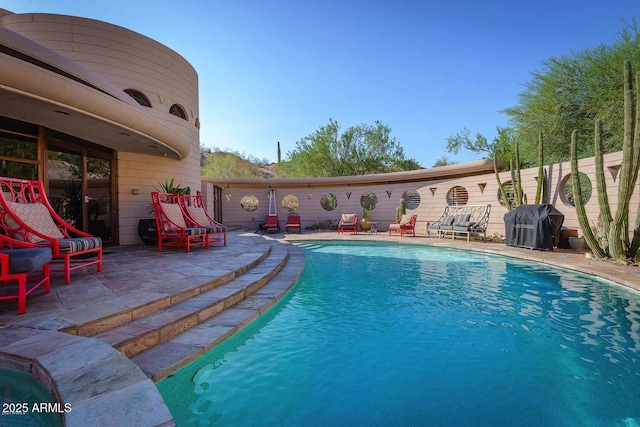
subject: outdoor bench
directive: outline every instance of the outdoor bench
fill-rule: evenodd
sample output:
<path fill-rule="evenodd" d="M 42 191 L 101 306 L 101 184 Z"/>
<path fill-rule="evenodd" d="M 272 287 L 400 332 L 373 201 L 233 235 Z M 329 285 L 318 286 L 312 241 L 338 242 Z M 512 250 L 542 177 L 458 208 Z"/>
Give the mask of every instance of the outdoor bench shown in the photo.
<path fill-rule="evenodd" d="M 488 223 L 491 205 L 486 205 L 446 206 L 444 211 L 440 218 L 435 222 L 427 224 L 427 234 L 430 235 L 431 231 L 435 231 L 439 238 L 450 234 L 453 241 L 458 234 L 465 235 L 469 242 L 471 233 L 483 234 L 483 241 L 486 237 L 486 231 Z"/>

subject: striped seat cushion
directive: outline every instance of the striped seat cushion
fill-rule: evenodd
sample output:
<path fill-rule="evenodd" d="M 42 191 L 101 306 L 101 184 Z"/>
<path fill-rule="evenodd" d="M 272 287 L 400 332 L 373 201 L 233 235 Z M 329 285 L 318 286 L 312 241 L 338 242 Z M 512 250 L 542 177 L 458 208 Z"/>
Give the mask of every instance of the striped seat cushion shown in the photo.
<path fill-rule="evenodd" d="M 207 234 L 207 228 L 193 227 L 191 228 L 185 228 L 177 231 L 177 232 L 173 230 L 169 230 L 166 234 L 169 236 L 174 235 L 178 235 L 183 231 L 188 235 L 198 235 Z"/>
<path fill-rule="evenodd" d="M 207 233 L 220 233 L 225 232 L 227 231 L 227 227 L 223 225 L 211 225 L 206 227 Z"/>
<path fill-rule="evenodd" d="M 59 241 L 60 253 L 73 253 L 92 249 L 96 249 L 102 247 L 102 241 L 100 237 L 79 237 L 75 238 L 71 238 L 61 239 Z"/>

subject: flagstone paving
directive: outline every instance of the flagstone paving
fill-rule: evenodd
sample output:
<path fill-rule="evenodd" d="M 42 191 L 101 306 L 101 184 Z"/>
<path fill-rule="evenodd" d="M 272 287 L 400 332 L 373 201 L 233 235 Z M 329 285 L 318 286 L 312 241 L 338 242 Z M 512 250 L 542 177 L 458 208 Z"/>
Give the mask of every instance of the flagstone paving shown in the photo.
<path fill-rule="evenodd" d="M 152 379 L 157 380 L 208 350 L 240 329 L 266 310 L 294 284 L 304 268 L 304 259 L 291 242 L 310 240 L 353 240 L 386 241 L 457 248 L 528 259 L 596 275 L 636 290 L 640 291 L 640 267 L 615 265 L 568 250 L 540 251 L 509 247 L 501 243 L 443 239 L 419 235 L 415 237 L 389 236 L 385 233 L 348 235 L 339 235 L 335 232 L 258 234 L 239 231 L 229 234 L 228 245 L 194 250 L 189 254 L 175 250 L 158 253 L 155 247 L 133 246 L 105 248 L 103 272 L 97 273 L 91 268 L 74 271 L 71 284 L 65 286 L 61 275 L 53 275 L 51 292 L 32 295 L 27 299 L 27 313 L 17 316 L 17 304 L 5 301 L 0 306 L 0 366 L 32 373 L 54 396 L 58 402 L 71 403 L 71 410 L 62 415 L 67 426 L 104 425 L 169 426 L 175 424 Z M 149 334 L 137 339 L 144 332 Z"/>

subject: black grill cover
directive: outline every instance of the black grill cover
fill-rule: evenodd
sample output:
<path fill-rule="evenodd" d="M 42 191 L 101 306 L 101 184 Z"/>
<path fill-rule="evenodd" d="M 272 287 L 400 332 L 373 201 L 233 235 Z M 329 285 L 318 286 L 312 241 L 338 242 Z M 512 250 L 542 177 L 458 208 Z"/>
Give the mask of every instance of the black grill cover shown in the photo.
<path fill-rule="evenodd" d="M 504 215 L 506 243 L 506 245 L 533 249 L 548 250 L 552 250 L 564 220 L 564 215 L 559 212 L 553 205 L 547 204 L 542 205 L 522 205 Z"/>

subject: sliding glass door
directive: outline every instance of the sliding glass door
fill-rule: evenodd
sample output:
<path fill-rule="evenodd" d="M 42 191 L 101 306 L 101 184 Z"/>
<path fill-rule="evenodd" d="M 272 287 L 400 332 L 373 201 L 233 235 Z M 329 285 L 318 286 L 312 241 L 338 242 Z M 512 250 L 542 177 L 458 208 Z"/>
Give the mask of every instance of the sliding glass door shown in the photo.
<path fill-rule="evenodd" d="M 85 148 L 73 146 L 65 143 L 49 142 L 47 156 L 47 172 L 49 193 L 49 198 L 56 212 L 69 223 L 82 230 L 102 238 L 104 242 L 113 242 L 115 233 L 114 227 L 113 190 L 112 174 L 113 162 L 112 156 L 106 153 L 93 152 Z"/>

